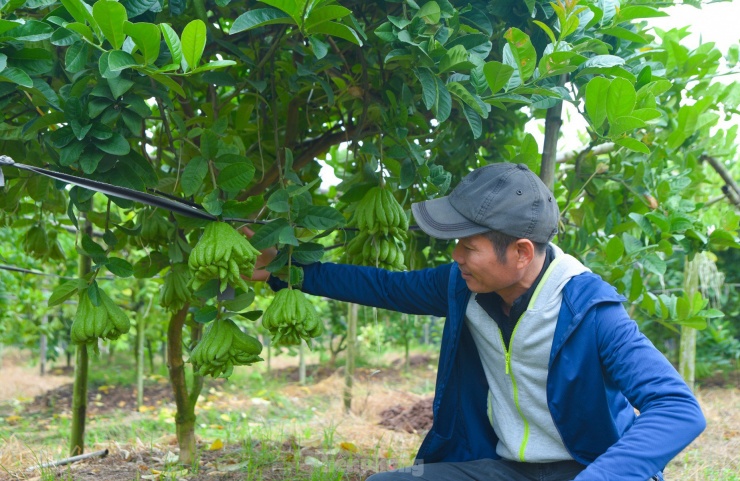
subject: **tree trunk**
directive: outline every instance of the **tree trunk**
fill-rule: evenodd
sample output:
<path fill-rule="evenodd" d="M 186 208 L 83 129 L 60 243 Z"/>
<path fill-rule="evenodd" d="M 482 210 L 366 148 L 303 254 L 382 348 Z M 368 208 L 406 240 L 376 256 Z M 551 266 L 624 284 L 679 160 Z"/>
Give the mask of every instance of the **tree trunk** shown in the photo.
<path fill-rule="evenodd" d="M 679 372 L 693 393 L 695 386 L 695 373 L 696 343 L 697 333 L 696 329 L 686 326 L 681 326 L 681 332 L 679 350 Z M 695 293 L 698 292 L 699 284 L 699 271 L 702 254 L 696 254 L 692 260 L 686 260 L 684 272 L 684 292 L 692 304 Z"/>
<path fill-rule="evenodd" d="M 46 334 L 42 332 L 40 336 L 40 344 L 39 349 L 40 353 L 39 355 L 40 361 L 39 365 L 40 367 L 40 376 L 43 377 L 46 371 L 47 347 L 47 338 Z M 47 323 L 47 315 L 43 315 L 41 322 L 43 327 L 45 327 Z"/>
<path fill-rule="evenodd" d="M 305 345 L 305 341 L 302 340 L 299 346 L 299 385 L 306 385 L 306 372 Z"/>
<path fill-rule="evenodd" d="M 182 342 L 182 332 L 188 312 L 189 304 L 185 304 L 183 308 L 172 316 L 168 327 L 167 344 L 169 376 L 175 398 L 176 410 L 176 433 L 180 452 L 179 457 L 180 464 L 187 465 L 192 465 L 196 454 L 195 422 L 195 406 L 203 385 L 203 377 L 193 373 L 193 387 L 188 391 L 183 355 Z M 191 329 L 193 341 L 199 338 L 201 329 L 200 325 Z"/>
<path fill-rule="evenodd" d="M 559 101 L 557 104 L 547 110 L 545 125 L 545 134 L 540 172 L 540 177 L 544 184 L 552 191 L 554 187 L 555 172 L 559 132 L 562 124 L 562 101 Z M 559 85 L 563 87 L 567 79 L 567 74 L 560 75 Z"/>
<path fill-rule="evenodd" d="M 143 392 L 144 388 L 143 384 L 144 376 L 145 348 L 145 323 L 146 321 L 145 316 L 138 316 L 136 327 L 137 357 L 136 362 L 137 372 L 136 376 L 137 382 L 137 411 L 139 411 L 143 405 Z"/>
<path fill-rule="evenodd" d="M 346 354 L 345 379 L 345 384 L 343 396 L 345 410 L 348 414 L 351 410 L 353 382 L 355 367 L 355 359 L 357 346 L 356 341 L 357 332 L 358 304 L 350 303 L 348 309 L 349 309 L 348 318 L 348 330 Z"/>
<path fill-rule="evenodd" d="M 71 456 L 78 455 L 84 453 L 84 442 L 85 422 L 87 403 L 87 393 L 88 371 L 89 363 L 88 356 L 87 345 L 76 345 L 76 352 L 72 406 L 72 417 L 70 439 L 70 447 L 69 451 Z M 78 272 L 80 279 L 91 271 L 91 258 L 80 254 L 78 260 Z M 85 234 L 92 236 L 92 224 L 85 218 L 82 228 Z"/>

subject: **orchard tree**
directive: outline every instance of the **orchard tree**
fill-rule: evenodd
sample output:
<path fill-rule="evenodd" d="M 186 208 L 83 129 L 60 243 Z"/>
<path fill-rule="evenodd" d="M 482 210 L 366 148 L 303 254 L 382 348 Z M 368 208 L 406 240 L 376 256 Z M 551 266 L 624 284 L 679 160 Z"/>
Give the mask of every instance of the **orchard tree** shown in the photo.
<path fill-rule="evenodd" d="M 121 334 L 127 326 L 118 309 L 95 279 L 104 270 L 115 276 L 157 277 L 163 285 L 159 302 L 171 312 L 168 329 L 168 364 L 177 406 L 177 426 L 181 463 L 193 461 L 195 406 L 204 374 L 228 375 L 235 366 L 259 361 L 259 342 L 245 332 L 261 312 L 250 309 L 255 293 L 241 278 L 251 272 L 257 250 L 275 246 L 280 253 L 267 268 L 287 282 L 284 298 L 267 308 L 262 323 L 277 344 L 292 345 L 322 333 L 309 301 L 300 294 L 301 265 L 323 259 L 327 237 L 340 246 L 345 261 L 401 270 L 449 261 L 449 246 L 409 230 L 409 203 L 444 195 L 472 168 L 501 160 L 528 164 L 554 191 L 562 212 L 562 228 L 556 241 L 625 293 L 641 315 L 657 318 L 667 326 L 703 327 L 714 312 L 702 296 L 655 293 L 696 252 L 738 247 L 737 167 L 732 170 L 737 131 L 720 127 L 720 118 L 737 113 L 740 87 L 715 82 L 721 68 L 736 68 L 737 48 L 723 55 L 710 43 L 691 50 L 681 44 L 687 28 L 653 32 L 644 19 L 663 16 L 671 0 L 652 6 L 626 0 L 389 1 L 321 0 L 204 1 L 8 1 L 1 7 L 0 94 L 4 116 L 0 137 L 5 187 L 0 202 L 4 224 L 26 229 L 30 220 L 63 237 L 72 226 L 80 262 L 77 279 L 54 291 L 53 300 L 78 299 L 78 316 L 101 315 L 101 331 L 71 330 L 79 343 L 72 450 L 83 449 L 86 343 Z M 557 159 L 563 101 L 574 105 L 590 125 L 582 151 Z M 342 182 L 324 191 L 319 160 L 332 167 Z M 189 356 L 197 370 L 188 386 L 182 340 L 189 339 Z M 543 148 L 524 126 L 544 118 Z M 250 245 L 234 229 L 245 225 L 256 231 Z M 729 202 L 714 202 L 724 184 Z M 102 231 L 102 239 L 93 240 L 92 226 Z"/>

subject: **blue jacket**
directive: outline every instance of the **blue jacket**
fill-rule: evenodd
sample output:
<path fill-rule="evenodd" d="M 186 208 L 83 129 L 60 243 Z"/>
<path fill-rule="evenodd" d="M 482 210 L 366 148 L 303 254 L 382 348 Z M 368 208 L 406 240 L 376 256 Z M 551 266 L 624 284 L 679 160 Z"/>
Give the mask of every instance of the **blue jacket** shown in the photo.
<path fill-rule="evenodd" d="M 576 480 L 646 480 L 658 472 L 705 428 L 705 420 L 696 399 L 673 367 L 638 329 L 621 304 L 625 299 L 597 275 L 585 273 L 572 278 L 565 287 L 551 352 L 547 385 L 548 406 L 565 446 L 576 461 L 588 466 Z M 471 294 L 455 263 L 417 271 L 393 272 L 375 268 L 325 263 L 304 266 L 303 292 L 413 314 L 447 317 L 443 332 L 433 407 L 434 423 L 417 453 L 417 463 L 464 461 L 496 457 L 497 438 L 487 416 L 488 385 L 473 339 L 464 322 L 467 303 Z M 636 417 L 633 406 L 642 414 Z"/>

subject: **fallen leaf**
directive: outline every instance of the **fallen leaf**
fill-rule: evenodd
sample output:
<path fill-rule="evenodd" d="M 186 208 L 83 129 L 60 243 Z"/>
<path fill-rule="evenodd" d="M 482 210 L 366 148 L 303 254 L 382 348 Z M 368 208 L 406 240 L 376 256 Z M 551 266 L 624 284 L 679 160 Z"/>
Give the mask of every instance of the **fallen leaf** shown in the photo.
<path fill-rule="evenodd" d="M 344 450 L 352 453 L 356 453 L 359 451 L 358 447 L 354 444 L 350 442 L 344 442 L 340 443 L 340 448 Z"/>
<path fill-rule="evenodd" d="M 228 414 L 224 413 L 219 415 L 220 419 L 226 422 L 230 422 L 231 420 L 230 416 Z"/>
<path fill-rule="evenodd" d="M 223 440 L 217 439 L 209 446 L 208 450 L 211 451 L 215 451 L 223 449 L 224 445 L 222 441 Z"/>
<path fill-rule="evenodd" d="M 310 456 L 306 456 L 304 459 L 304 463 L 309 466 L 320 467 L 320 466 L 324 466 L 324 463 L 317 458 Z"/>

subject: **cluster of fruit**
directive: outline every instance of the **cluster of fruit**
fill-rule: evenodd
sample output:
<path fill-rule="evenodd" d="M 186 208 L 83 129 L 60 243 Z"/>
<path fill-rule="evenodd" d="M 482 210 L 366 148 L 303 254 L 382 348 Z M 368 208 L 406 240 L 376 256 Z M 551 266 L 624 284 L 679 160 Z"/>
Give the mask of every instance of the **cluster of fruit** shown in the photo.
<path fill-rule="evenodd" d="M 95 305 L 89 297 L 88 289 L 84 289 L 80 295 L 76 314 L 71 327 L 71 341 L 76 344 L 92 344 L 96 350 L 98 338 L 115 339 L 129 331 L 130 321 L 126 315 L 102 290 L 98 290 L 99 305 Z"/>
<path fill-rule="evenodd" d="M 284 346 L 299 345 L 302 339 L 307 341 L 312 338 L 317 337 L 323 333 L 323 324 L 313 306 L 301 291 L 293 289 L 283 289 L 278 291 L 273 300 L 262 315 L 262 326 L 269 331 L 275 344 Z"/>
<path fill-rule="evenodd" d="M 194 370 L 200 375 L 210 375 L 214 377 L 228 377 L 232 374 L 234 366 L 241 365 L 249 365 L 263 360 L 259 355 L 262 349 L 262 344 L 255 338 L 245 333 L 230 319 L 215 319 L 203 337 L 191 353 L 189 360 L 193 365 Z"/>
<path fill-rule="evenodd" d="M 144 208 L 138 215 L 139 221 L 141 225 L 141 231 L 139 237 L 145 245 L 156 245 L 166 243 L 169 239 L 173 230 L 173 226 L 159 213 L 157 209 L 149 208 Z"/>
<path fill-rule="evenodd" d="M 43 259 L 48 258 L 54 260 L 65 260 L 65 255 L 61 246 L 58 240 L 56 231 L 52 230 L 47 233 L 41 225 L 34 225 L 27 231 L 22 243 L 24 250 L 33 257 L 37 259 Z"/>
<path fill-rule="evenodd" d="M 160 295 L 160 305 L 170 312 L 178 312 L 190 299 L 191 293 L 187 283 L 191 280 L 187 265 L 183 263 L 172 264 L 171 270 L 164 276 L 164 281 Z"/>
<path fill-rule="evenodd" d="M 349 261 L 354 264 L 365 265 L 372 265 L 386 269 L 405 270 L 404 259 L 405 241 L 408 235 L 409 222 L 403 209 L 390 191 L 380 187 L 373 187 L 365 195 L 357 205 L 350 225 L 359 228 L 359 233 L 346 244 L 346 251 Z"/>
<path fill-rule="evenodd" d="M 192 276 L 189 285 L 193 291 L 197 291 L 202 285 L 213 279 L 218 279 L 220 283 L 220 291 L 223 292 L 229 284 L 248 292 L 248 286 L 241 276 L 251 277 L 256 259 L 260 252 L 253 247 L 246 238 L 225 222 L 213 222 L 206 227 L 203 234 L 189 256 L 188 265 Z"/>

